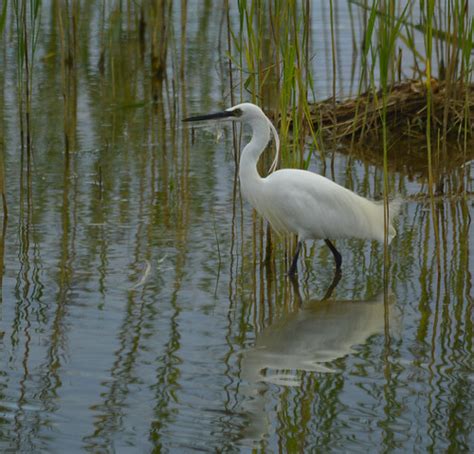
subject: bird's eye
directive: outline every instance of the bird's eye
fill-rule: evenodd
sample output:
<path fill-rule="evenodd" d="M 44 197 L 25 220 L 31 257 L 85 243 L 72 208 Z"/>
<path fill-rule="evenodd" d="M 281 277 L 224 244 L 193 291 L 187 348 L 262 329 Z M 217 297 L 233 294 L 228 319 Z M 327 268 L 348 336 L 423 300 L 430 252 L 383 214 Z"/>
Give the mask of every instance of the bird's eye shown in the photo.
<path fill-rule="evenodd" d="M 232 110 L 233 116 L 237 117 L 241 117 L 243 113 L 243 111 L 239 108 Z"/>

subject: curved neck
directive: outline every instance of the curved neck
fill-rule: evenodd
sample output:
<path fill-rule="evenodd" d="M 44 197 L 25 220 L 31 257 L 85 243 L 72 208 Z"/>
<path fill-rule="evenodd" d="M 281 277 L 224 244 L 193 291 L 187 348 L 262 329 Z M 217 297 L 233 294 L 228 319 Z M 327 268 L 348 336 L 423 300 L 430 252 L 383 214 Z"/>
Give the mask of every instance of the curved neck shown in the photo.
<path fill-rule="evenodd" d="M 267 118 L 258 118 L 253 120 L 251 124 L 252 130 L 252 137 L 250 141 L 244 148 L 241 155 L 239 167 L 239 175 L 241 192 L 244 198 L 258 211 L 260 206 L 259 199 L 262 187 L 263 180 L 259 174 L 257 168 L 258 159 L 264 150 L 270 139 L 270 127 Z"/>
<path fill-rule="evenodd" d="M 266 118 L 258 118 L 251 122 L 252 133 L 252 137 L 249 143 L 244 148 L 241 155 L 239 167 L 239 176 L 242 181 L 242 179 L 249 180 L 247 179 L 257 180 L 261 179 L 260 175 L 258 174 L 257 167 L 258 160 L 270 140 L 270 127 Z"/>

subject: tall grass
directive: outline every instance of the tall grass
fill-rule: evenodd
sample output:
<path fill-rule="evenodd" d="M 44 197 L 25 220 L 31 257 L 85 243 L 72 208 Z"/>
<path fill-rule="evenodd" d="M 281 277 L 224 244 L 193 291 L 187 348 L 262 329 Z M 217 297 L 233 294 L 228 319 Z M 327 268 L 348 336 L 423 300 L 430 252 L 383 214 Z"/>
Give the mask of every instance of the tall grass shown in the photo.
<path fill-rule="evenodd" d="M 369 3 L 355 0 L 350 1 L 363 11 L 369 11 L 388 23 L 394 18 L 402 22 L 397 40 L 403 48 L 403 53 L 399 53 L 398 63 L 392 67 L 393 73 L 398 65 L 399 75 L 407 74 L 410 68 L 406 62 L 410 58 L 413 62 L 413 73 L 411 77 L 423 82 L 427 75 L 426 68 L 428 57 L 422 47 L 417 41 L 420 36 L 426 44 L 429 35 L 432 42 L 429 71 L 432 77 L 442 82 L 445 93 L 443 97 L 443 106 L 438 106 L 430 113 L 437 115 L 432 117 L 432 137 L 438 136 L 437 130 L 441 128 L 443 151 L 446 152 L 446 144 L 449 133 L 466 131 L 464 122 L 456 119 L 462 114 L 467 102 L 464 98 L 465 93 L 460 82 L 464 79 L 472 84 L 472 64 L 466 64 L 463 57 L 469 54 L 473 44 L 473 38 L 469 31 L 472 23 L 472 14 L 468 0 L 447 0 L 443 2 L 436 2 L 428 17 L 427 0 L 421 2 L 409 1 L 403 3 L 406 12 L 402 18 L 400 15 L 401 3 L 395 2 L 398 8 L 388 12 L 380 6 L 380 2 Z M 367 61 L 362 61 L 362 71 L 367 64 Z M 472 128 L 472 124 L 467 129 L 468 135 Z"/>
<path fill-rule="evenodd" d="M 377 6 L 379 2 L 375 2 L 375 6 L 370 9 L 370 16 L 364 15 L 364 21 L 361 60 L 361 66 L 358 89 L 358 95 L 362 94 L 364 87 L 366 90 L 369 84 L 373 92 L 376 93 L 376 89 L 374 79 L 374 73 L 375 65 L 369 62 L 376 62 L 376 48 L 372 45 L 378 10 Z M 361 139 L 364 135 L 365 126 L 367 122 L 368 108 L 368 104 L 367 104 L 362 115 L 362 130 L 360 134 Z M 359 116 L 360 102 L 359 103 L 359 97 L 356 101 L 354 116 L 356 120 Z M 355 139 L 356 128 L 355 130 L 356 121 L 354 120 L 351 138 L 352 147 Z"/>
<path fill-rule="evenodd" d="M 310 104 L 314 97 L 314 92 L 311 68 L 311 2 L 292 0 L 287 2 L 252 0 L 238 0 L 238 19 L 232 22 L 232 4 L 226 3 L 229 33 L 232 38 L 232 45 L 229 49 L 229 57 L 238 72 L 240 83 L 239 99 L 248 99 L 262 106 L 270 115 L 278 127 L 281 141 L 281 166 L 286 167 L 308 167 L 311 155 L 315 148 L 322 154 L 318 136 L 311 119 Z M 262 161 L 260 172 L 266 174 L 272 158 L 267 155 Z M 308 134 L 313 138 L 312 151 L 305 155 L 305 138 Z M 270 231 L 267 230 L 266 257 L 268 261 L 272 250 Z"/>
<path fill-rule="evenodd" d="M 250 0 L 239 0 L 238 5 L 238 23 L 229 23 L 232 39 L 231 59 L 238 71 L 241 82 L 240 99 L 247 98 L 263 106 L 279 124 L 279 129 L 282 141 L 282 160 L 285 165 L 305 166 L 305 160 L 300 146 L 301 134 L 315 134 L 309 116 L 309 103 L 313 100 L 314 96 L 310 57 L 311 53 L 311 34 L 310 30 L 311 2 L 292 0 L 288 2 L 281 2 Z M 298 140 L 290 142 L 290 134 Z"/>

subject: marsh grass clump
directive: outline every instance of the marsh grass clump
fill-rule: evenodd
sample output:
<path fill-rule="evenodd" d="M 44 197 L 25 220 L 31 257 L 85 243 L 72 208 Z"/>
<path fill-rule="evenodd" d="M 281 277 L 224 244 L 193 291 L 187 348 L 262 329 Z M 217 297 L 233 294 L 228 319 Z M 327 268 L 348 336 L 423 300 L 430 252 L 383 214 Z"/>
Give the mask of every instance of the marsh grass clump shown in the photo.
<path fill-rule="evenodd" d="M 332 98 L 309 105 L 314 127 L 331 136 L 334 132 L 338 138 L 347 138 L 355 133 L 360 139 L 379 135 L 383 124 L 382 112 L 383 106 L 383 94 L 381 89 L 366 91 L 355 97 L 337 102 L 335 109 Z M 431 101 L 432 105 L 431 118 L 433 135 L 437 136 L 445 130 L 448 138 L 458 139 L 464 137 L 464 133 L 471 137 L 474 124 L 474 84 L 470 83 L 459 82 L 455 86 L 457 97 L 449 96 L 453 91 L 453 84 L 448 88 L 447 82 L 432 78 L 431 85 Z M 426 132 L 427 114 L 427 87 L 424 81 L 410 79 L 390 86 L 386 98 L 386 119 L 389 129 L 394 133 L 410 137 L 422 138 Z"/>
<path fill-rule="evenodd" d="M 379 0 L 371 3 L 352 0 L 351 4 L 362 12 L 362 42 L 359 49 L 354 43 L 354 52 L 360 56 L 360 75 L 357 95 L 335 102 L 333 97 L 311 104 L 311 117 L 316 128 L 327 136 L 340 138 L 357 136 L 361 140 L 374 135 L 382 135 L 384 125 L 393 133 L 410 137 L 441 138 L 444 152 L 448 140 L 468 140 L 472 135 L 473 123 L 474 93 L 472 55 L 474 32 L 474 20 L 469 9 L 469 2 L 462 0 L 435 3 L 431 0 L 422 2 L 406 2 L 403 6 L 389 0 Z M 411 61 L 412 77 L 404 77 L 410 69 L 405 61 Z M 424 49 L 419 46 L 422 38 Z"/>

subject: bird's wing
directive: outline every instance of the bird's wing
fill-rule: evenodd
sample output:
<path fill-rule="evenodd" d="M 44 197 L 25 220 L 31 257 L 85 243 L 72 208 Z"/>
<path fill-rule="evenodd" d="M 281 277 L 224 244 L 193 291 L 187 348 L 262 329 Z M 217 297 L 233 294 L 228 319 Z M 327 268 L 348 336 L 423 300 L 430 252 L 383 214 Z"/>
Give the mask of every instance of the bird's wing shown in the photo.
<path fill-rule="evenodd" d="M 303 238 L 348 238 L 355 237 L 359 238 L 376 239 L 383 238 L 383 207 L 359 196 L 351 191 L 318 174 L 306 171 L 294 169 L 283 169 L 272 174 L 265 179 L 265 205 L 261 211 L 263 216 L 267 218 L 275 229 L 279 231 L 296 233 Z"/>

